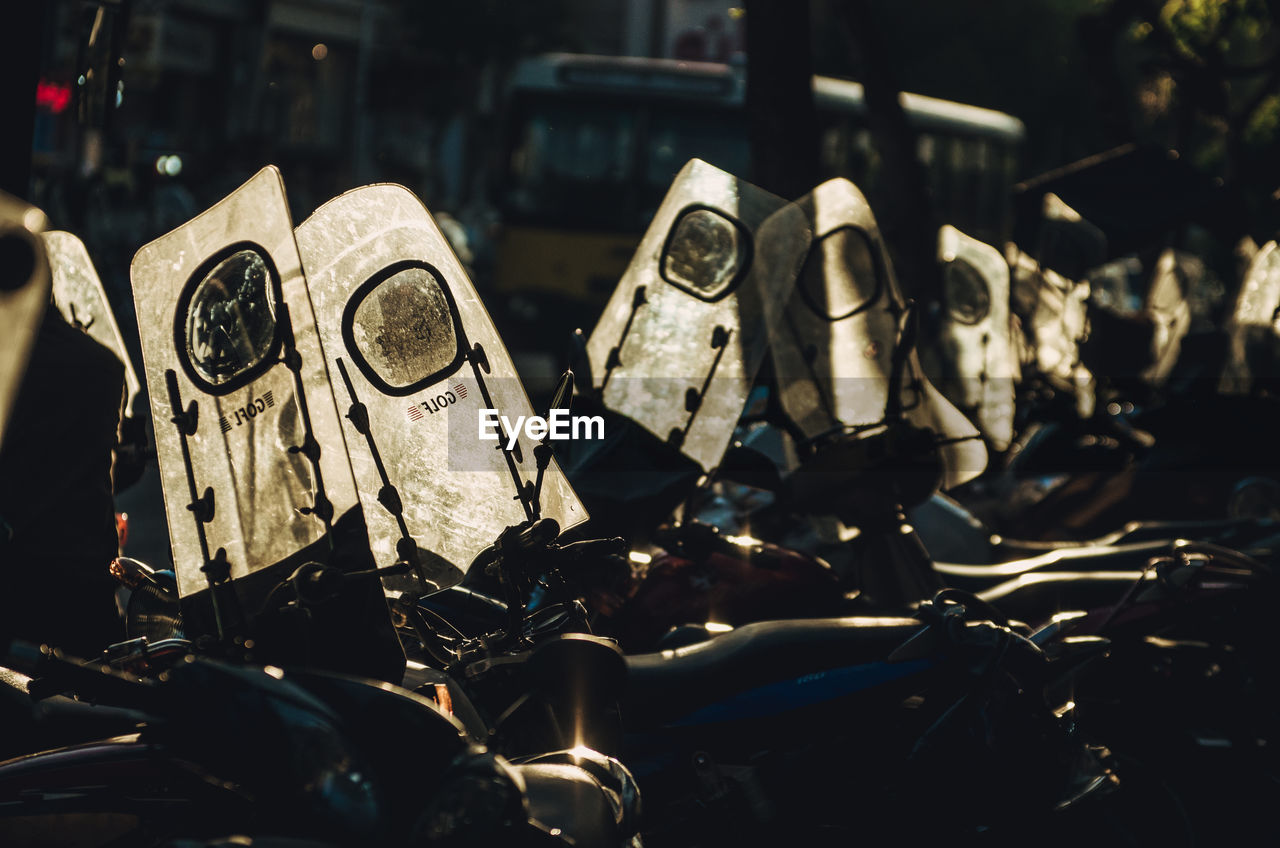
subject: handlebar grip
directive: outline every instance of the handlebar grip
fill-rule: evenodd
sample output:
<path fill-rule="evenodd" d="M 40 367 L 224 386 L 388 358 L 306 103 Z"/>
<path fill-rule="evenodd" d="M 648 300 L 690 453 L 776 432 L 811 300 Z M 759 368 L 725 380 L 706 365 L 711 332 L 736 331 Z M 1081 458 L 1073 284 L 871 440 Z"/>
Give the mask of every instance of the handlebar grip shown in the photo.
<path fill-rule="evenodd" d="M 587 558 L 601 558 L 624 554 L 629 547 L 627 540 L 621 537 L 612 537 L 608 538 L 584 540 L 563 546 L 560 552 L 568 562 L 577 562 Z"/>
<path fill-rule="evenodd" d="M 9 666 L 33 678 L 27 689 L 33 698 L 39 700 L 54 694 L 74 693 L 83 698 L 111 705 L 145 710 L 154 703 L 154 686 L 151 682 L 103 665 L 88 665 L 49 646 L 15 639 L 6 645 L 0 658 Z"/>
<path fill-rule="evenodd" d="M 502 533 L 499 537 L 497 547 L 504 552 L 514 550 L 527 550 L 543 546 L 553 541 L 558 537 L 560 530 L 558 522 L 551 518 L 543 518 L 533 521 L 530 525 L 512 527 Z"/>

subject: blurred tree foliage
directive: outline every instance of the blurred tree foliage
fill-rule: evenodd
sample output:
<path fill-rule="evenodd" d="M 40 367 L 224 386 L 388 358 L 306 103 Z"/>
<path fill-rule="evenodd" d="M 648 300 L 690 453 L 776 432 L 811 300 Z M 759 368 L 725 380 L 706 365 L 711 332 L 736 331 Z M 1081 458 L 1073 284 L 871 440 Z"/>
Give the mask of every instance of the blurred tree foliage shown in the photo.
<path fill-rule="evenodd" d="M 963 3 L 946 0 L 871 0 L 875 28 L 892 56 L 903 89 L 1007 111 L 1023 119 L 1028 132 L 1021 170 L 1026 177 L 1129 141 L 1148 142 L 1179 150 L 1188 160 L 1237 189 L 1249 219 L 1266 235 L 1279 222 L 1270 215 L 1280 181 L 1280 0 L 987 0 Z M 814 0 L 814 57 L 816 73 L 862 78 L 859 55 L 840 28 L 828 25 L 848 0 Z"/>
<path fill-rule="evenodd" d="M 1280 119 L 1280 1 L 1259 0 L 1107 0 L 1095 14 L 1111 23 L 1112 35 L 1141 75 L 1136 90 L 1140 130 L 1156 130 L 1175 146 L 1191 152 L 1197 164 L 1237 180 L 1269 173 L 1272 184 L 1280 174 L 1274 163 L 1259 160 L 1274 159 Z"/>

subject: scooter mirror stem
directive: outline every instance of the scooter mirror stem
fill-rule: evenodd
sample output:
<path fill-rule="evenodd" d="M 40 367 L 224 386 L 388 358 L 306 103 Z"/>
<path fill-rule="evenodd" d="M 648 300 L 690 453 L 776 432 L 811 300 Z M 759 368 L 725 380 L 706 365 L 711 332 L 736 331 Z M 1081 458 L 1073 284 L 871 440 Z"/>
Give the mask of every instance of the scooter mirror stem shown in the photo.
<path fill-rule="evenodd" d="M 902 383 L 908 358 L 915 346 L 917 332 L 916 307 L 914 300 L 908 300 L 905 305 L 901 319 L 899 336 L 893 353 L 888 383 L 888 394 L 884 417 L 886 423 L 898 420 L 902 415 Z"/>
<path fill-rule="evenodd" d="M 541 493 L 546 469 L 555 453 L 548 433 L 534 450 L 537 472 L 533 488 L 532 501 L 533 514 L 535 518 L 541 518 Z M 562 408 L 567 414 L 571 408 L 574 389 L 574 374 L 572 369 L 566 369 L 558 381 L 547 415 L 549 421 L 554 411 Z"/>

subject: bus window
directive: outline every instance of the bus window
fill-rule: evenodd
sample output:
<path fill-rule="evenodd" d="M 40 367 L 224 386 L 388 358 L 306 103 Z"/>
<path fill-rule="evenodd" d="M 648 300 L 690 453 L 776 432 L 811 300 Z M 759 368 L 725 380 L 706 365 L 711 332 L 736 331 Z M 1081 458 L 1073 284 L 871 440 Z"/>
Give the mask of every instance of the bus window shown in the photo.
<path fill-rule="evenodd" d="M 648 130 L 645 147 L 644 193 L 642 199 L 642 215 L 644 224 L 652 217 L 678 171 L 692 158 L 698 158 L 733 174 L 745 174 L 749 166 L 749 152 L 744 113 L 721 110 L 690 111 L 655 108 L 650 110 Z"/>
<path fill-rule="evenodd" d="M 599 215 L 600 209 L 614 207 L 630 186 L 630 174 L 636 135 L 636 116 L 633 110 L 599 101 L 590 102 L 543 100 L 528 112 L 521 123 L 517 142 L 511 152 L 504 203 L 509 214 L 557 224 L 586 223 Z"/>
<path fill-rule="evenodd" d="M 744 104 L 745 82 L 740 72 L 730 66 L 665 60 L 553 54 L 523 61 L 512 79 L 512 104 L 504 136 L 507 163 L 496 192 L 505 224 L 495 251 L 494 280 L 499 291 L 537 291 L 577 300 L 604 299 L 612 290 L 675 174 L 690 158 L 699 157 L 733 174 L 749 175 L 749 135 Z M 903 94 L 904 109 L 919 138 L 918 150 L 940 219 L 990 243 L 1001 243 L 1007 231 L 1013 159 L 1024 132 L 1019 120 L 999 112 L 913 94 Z M 875 209 L 887 200 L 882 163 L 868 128 L 862 85 L 850 81 L 814 77 L 823 179 L 840 175 L 856 183 Z"/>

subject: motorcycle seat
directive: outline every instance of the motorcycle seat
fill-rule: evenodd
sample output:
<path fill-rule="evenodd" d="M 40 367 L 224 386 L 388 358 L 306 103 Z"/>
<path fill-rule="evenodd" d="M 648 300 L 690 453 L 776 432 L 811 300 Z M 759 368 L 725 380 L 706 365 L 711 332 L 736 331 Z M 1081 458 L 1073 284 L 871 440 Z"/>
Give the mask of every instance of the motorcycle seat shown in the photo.
<path fill-rule="evenodd" d="M 698 712 L 737 700 L 744 703 L 756 696 L 771 701 L 770 686 L 785 688 L 797 681 L 819 684 L 813 691 L 833 685 L 838 676 L 843 682 L 836 688 L 857 689 L 859 682 L 848 675 L 862 675 L 868 684 L 879 678 L 895 676 L 896 669 L 887 668 L 888 655 L 926 625 L 914 618 L 868 617 L 849 617 L 756 622 L 742 626 L 709 640 L 675 649 L 627 656 L 627 683 L 623 702 L 624 720 L 629 727 L 657 726 L 674 723 L 698 723 L 711 717 Z M 746 710 L 759 712 L 760 704 Z"/>

